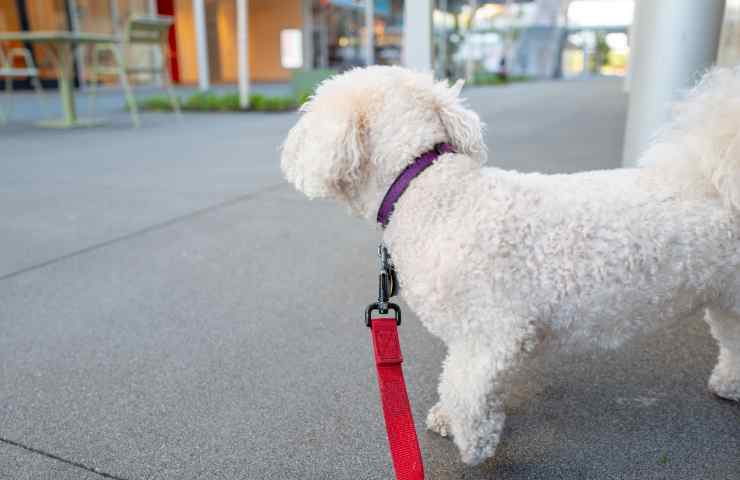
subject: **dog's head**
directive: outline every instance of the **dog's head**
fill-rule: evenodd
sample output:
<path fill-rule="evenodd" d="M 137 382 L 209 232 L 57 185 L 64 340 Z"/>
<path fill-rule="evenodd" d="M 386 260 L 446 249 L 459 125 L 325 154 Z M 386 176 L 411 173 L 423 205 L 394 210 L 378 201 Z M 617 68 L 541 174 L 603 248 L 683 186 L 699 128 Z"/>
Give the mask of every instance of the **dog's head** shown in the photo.
<path fill-rule="evenodd" d="M 372 217 L 386 189 L 405 166 L 436 143 L 449 141 L 459 153 L 466 154 L 484 163 L 485 147 L 482 140 L 481 123 L 476 113 L 464 107 L 459 95 L 463 82 L 451 86 L 445 81 L 435 83 L 431 74 L 418 73 L 398 67 L 373 66 L 355 69 L 327 80 L 320 85 L 315 94 L 302 108 L 301 118 L 289 133 L 282 150 L 281 167 L 287 179 L 310 198 L 335 198 L 347 203 L 359 214 Z"/>

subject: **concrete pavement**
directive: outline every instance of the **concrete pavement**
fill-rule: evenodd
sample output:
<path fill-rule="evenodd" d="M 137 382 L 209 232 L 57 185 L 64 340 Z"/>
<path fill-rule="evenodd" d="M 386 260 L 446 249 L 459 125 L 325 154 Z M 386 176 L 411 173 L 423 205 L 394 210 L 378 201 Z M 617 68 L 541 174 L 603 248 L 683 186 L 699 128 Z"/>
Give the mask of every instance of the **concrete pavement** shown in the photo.
<path fill-rule="evenodd" d="M 279 173 L 277 148 L 295 119 L 294 114 L 231 114 L 189 115 L 178 125 L 167 115 L 145 115 L 143 129 L 130 130 L 125 114 L 113 114 L 113 125 L 93 130 L 47 131 L 16 124 L 0 129 L 0 397 L 0 478 L 228 479 L 391 479 L 391 474 L 367 331 L 361 321 L 362 308 L 375 296 L 375 230 L 330 202 L 306 200 L 285 184 Z M 407 376 L 428 473 L 431 479 L 531 479 L 578 478 L 649 479 L 740 479 L 740 406 L 712 398 L 704 387 L 717 352 L 703 323 L 690 321 L 613 351 L 545 360 L 520 381 L 508 407 L 510 417 L 496 457 L 476 468 L 463 467 L 451 442 L 423 431 L 426 410 L 434 404 L 443 348 L 408 311 L 401 333 Z M 619 166 L 626 101 L 618 81 L 599 81 L 527 84 L 501 88 L 469 89 L 465 93 L 487 123 L 491 163 L 508 168 L 562 172 Z"/>

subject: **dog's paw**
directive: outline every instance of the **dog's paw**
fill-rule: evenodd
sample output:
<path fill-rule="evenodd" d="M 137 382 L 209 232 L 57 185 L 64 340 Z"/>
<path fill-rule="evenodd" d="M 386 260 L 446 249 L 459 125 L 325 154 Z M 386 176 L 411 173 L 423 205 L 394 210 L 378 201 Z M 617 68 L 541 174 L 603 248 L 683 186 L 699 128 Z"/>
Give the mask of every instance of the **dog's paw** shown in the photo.
<path fill-rule="evenodd" d="M 427 428 L 443 437 L 447 437 L 449 434 L 449 419 L 441 405 L 438 403 L 430 409 L 426 421 Z"/>
<path fill-rule="evenodd" d="M 461 448 L 460 453 L 462 462 L 469 466 L 476 466 L 482 463 L 489 458 L 492 457 L 495 451 L 497 442 L 491 439 L 484 439 L 467 448 Z"/>
<path fill-rule="evenodd" d="M 740 377 L 737 378 L 733 376 L 725 375 L 722 372 L 715 370 L 711 376 L 708 385 L 709 390 L 716 395 L 724 399 L 740 402 Z"/>

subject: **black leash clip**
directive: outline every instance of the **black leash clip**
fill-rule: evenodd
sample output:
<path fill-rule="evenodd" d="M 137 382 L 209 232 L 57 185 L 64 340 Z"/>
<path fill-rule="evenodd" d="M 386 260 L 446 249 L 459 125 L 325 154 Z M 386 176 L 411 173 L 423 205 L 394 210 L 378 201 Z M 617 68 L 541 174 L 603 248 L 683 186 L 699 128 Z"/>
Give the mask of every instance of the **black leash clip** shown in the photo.
<path fill-rule="evenodd" d="M 378 248 L 379 263 L 380 265 L 378 295 L 378 301 L 369 305 L 365 311 L 365 322 L 367 327 L 371 327 L 371 320 L 372 312 L 375 311 L 382 315 L 392 311 L 396 320 L 397 325 L 401 325 L 401 310 L 398 305 L 389 301 L 389 299 L 397 294 L 398 290 L 398 284 L 395 270 L 386 247 L 381 243 Z"/>

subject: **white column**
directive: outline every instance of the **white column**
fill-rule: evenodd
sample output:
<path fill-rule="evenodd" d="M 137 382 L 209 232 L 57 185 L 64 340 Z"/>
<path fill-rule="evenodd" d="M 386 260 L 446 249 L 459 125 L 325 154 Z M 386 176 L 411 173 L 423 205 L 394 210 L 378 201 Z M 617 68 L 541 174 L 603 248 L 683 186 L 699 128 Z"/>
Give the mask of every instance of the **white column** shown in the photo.
<path fill-rule="evenodd" d="M 432 0 L 405 0 L 404 5 L 403 57 L 403 63 L 406 67 L 421 71 L 431 71 L 432 67 Z"/>
<path fill-rule="evenodd" d="M 372 65 L 375 63 L 374 54 L 374 0 L 365 0 L 365 25 L 366 29 L 365 48 L 365 53 L 366 65 Z"/>
<path fill-rule="evenodd" d="M 701 74 L 715 62 L 725 4 L 725 0 L 644 0 L 636 2 L 636 16 L 639 20 L 638 33 L 634 47 L 634 54 L 631 59 L 633 72 L 630 81 L 629 111 L 626 128 L 623 161 L 623 166 L 636 166 L 641 153 L 645 150 L 653 136 L 669 117 L 671 103 L 698 80 Z"/>
<path fill-rule="evenodd" d="M 448 35 L 449 31 L 447 26 L 448 16 L 448 0 L 439 0 L 438 4 L 438 8 L 442 13 L 443 22 L 442 23 L 441 41 L 439 44 L 437 68 L 437 74 L 439 78 L 447 78 L 447 46 L 449 38 Z"/>
<path fill-rule="evenodd" d="M 206 24 L 204 0 L 193 0 L 193 12 L 196 41 L 197 60 L 198 72 L 198 85 L 200 90 L 205 91 L 209 89 L 210 83 L 209 74 L 208 53 Z"/>
<path fill-rule="evenodd" d="M 637 8 L 634 9 L 632 24 L 628 29 L 629 57 L 627 64 L 627 68 L 623 83 L 623 90 L 626 94 L 630 92 L 634 72 L 633 63 L 636 53 L 637 38 L 638 32 L 639 13 Z"/>
<path fill-rule="evenodd" d="M 239 92 L 240 104 L 241 108 L 247 108 L 249 105 L 249 85 L 250 81 L 248 31 L 248 18 L 249 0 L 237 0 L 237 48 L 238 64 Z"/>
<path fill-rule="evenodd" d="M 303 70 L 311 70 L 315 67 L 314 62 L 314 23 L 312 1 L 310 0 L 303 0 L 302 8 L 303 20 L 303 64 Z"/>
<path fill-rule="evenodd" d="M 109 6 L 111 14 L 112 28 L 114 34 L 120 34 L 122 30 L 122 25 L 119 12 L 117 0 L 109 0 Z"/>
<path fill-rule="evenodd" d="M 470 9 L 470 16 L 468 20 L 465 32 L 465 40 L 472 39 L 472 33 L 475 26 L 475 19 L 479 6 L 478 0 L 469 0 L 468 5 Z M 472 83 L 475 70 L 475 59 L 468 55 L 465 65 L 465 81 Z"/>

